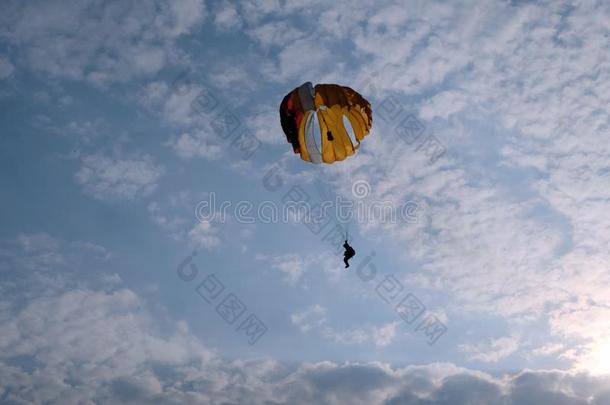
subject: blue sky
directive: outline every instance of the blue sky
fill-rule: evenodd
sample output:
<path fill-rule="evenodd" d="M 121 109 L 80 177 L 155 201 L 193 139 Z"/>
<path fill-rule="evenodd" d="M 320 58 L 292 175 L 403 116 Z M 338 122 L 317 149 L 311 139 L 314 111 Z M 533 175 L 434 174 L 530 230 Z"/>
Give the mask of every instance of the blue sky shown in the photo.
<path fill-rule="evenodd" d="M 609 182 L 608 103 L 610 99 L 609 6 L 601 2 L 392 2 L 200 1 L 108 2 L 91 0 L 72 5 L 57 1 L 6 2 L 0 21 L 0 258 L 0 398 L 7 403 L 151 403 L 245 403 L 574 404 L 609 404 L 610 357 Z M 373 128 L 356 155 L 334 165 L 312 165 L 295 156 L 280 127 L 278 108 L 284 95 L 304 82 L 350 85 L 373 104 Z M 346 201 L 368 209 L 382 204 L 400 214 L 395 221 L 379 216 L 341 221 L 331 214 L 324 228 L 315 232 L 294 214 L 285 221 L 266 221 L 265 208 L 283 208 L 294 193 L 305 193 L 311 203 Z M 349 271 L 344 269 L 333 228 L 347 229 L 357 254 Z M 396 309 L 405 298 L 422 310 L 413 319 Z M 236 302 L 238 311 L 229 313 L 221 302 Z M 225 217 L 218 217 L 222 203 L 230 204 Z M 239 124 L 226 130 L 224 116 Z M 245 215 L 238 206 L 254 208 Z"/>

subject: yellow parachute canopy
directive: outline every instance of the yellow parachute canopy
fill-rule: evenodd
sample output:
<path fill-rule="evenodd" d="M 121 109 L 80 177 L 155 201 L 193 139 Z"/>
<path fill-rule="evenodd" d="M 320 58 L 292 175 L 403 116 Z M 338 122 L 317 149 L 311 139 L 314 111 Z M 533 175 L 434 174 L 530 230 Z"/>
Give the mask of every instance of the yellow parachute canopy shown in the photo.
<path fill-rule="evenodd" d="M 343 160 L 349 156 L 354 155 L 364 137 L 368 135 L 372 125 L 372 110 L 369 102 L 351 88 L 334 84 L 319 84 L 314 87 L 309 81 L 285 95 L 280 107 L 280 115 L 282 128 L 295 153 L 299 153 L 303 160 L 315 163 L 332 163 Z M 316 135 L 316 127 L 319 131 Z"/>

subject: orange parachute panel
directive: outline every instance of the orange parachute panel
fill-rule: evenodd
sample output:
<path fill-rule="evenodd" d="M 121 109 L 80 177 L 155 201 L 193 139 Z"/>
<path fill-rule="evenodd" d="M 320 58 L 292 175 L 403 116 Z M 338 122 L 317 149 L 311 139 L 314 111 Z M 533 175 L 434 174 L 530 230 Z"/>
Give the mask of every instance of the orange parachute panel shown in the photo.
<path fill-rule="evenodd" d="M 280 117 L 282 128 L 295 153 L 300 154 L 302 160 L 317 163 L 332 163 L 343 160 L 355 154 L 359 147 L 361 142 L 369 133 L 372 126 L 372 112 L 370 103 L 358 93 L 349 87 L 332 84 L 319 84 L 314 87 L 309 81 L 293 90 L 285 96 L 280 106 Z"/>

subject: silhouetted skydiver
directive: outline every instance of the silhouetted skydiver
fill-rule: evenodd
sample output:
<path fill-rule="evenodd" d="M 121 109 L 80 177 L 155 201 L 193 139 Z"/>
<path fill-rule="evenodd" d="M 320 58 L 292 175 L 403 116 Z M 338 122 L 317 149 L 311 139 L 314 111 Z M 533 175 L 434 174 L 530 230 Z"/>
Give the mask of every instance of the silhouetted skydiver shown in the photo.
<path fill-rule="evenodd" d="M 344 254 L 344 258 L 345 268 L 348 268 L 349 266 L 348 260 L 355 256 L 356 253 L 354 249 L 349 245 L 347 240 L 346 239 L 343 245 L 343 246 L 345 250 Z"/>

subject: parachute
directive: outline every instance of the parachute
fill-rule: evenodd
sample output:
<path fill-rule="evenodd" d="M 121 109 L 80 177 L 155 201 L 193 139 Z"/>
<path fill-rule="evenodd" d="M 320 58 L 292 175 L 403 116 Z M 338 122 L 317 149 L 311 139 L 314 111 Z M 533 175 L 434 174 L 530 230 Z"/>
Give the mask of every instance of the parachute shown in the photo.
<path fill-rule="evenodd" d="M 355 154 L 358 149 L 363 138 L 368 135 L 372 125 L 372 110 L 369 102 L 351 88 L 334 84 L 317 84 L 314 88 L 310 82 L 306 82 L 286 95 L 282 101 L 279 109 L 282 128 L 289 142 L 292 146 L 295 154 L 299 153 L 302 160 L 314 163 L 332 163 L 343 160 Z"/>

